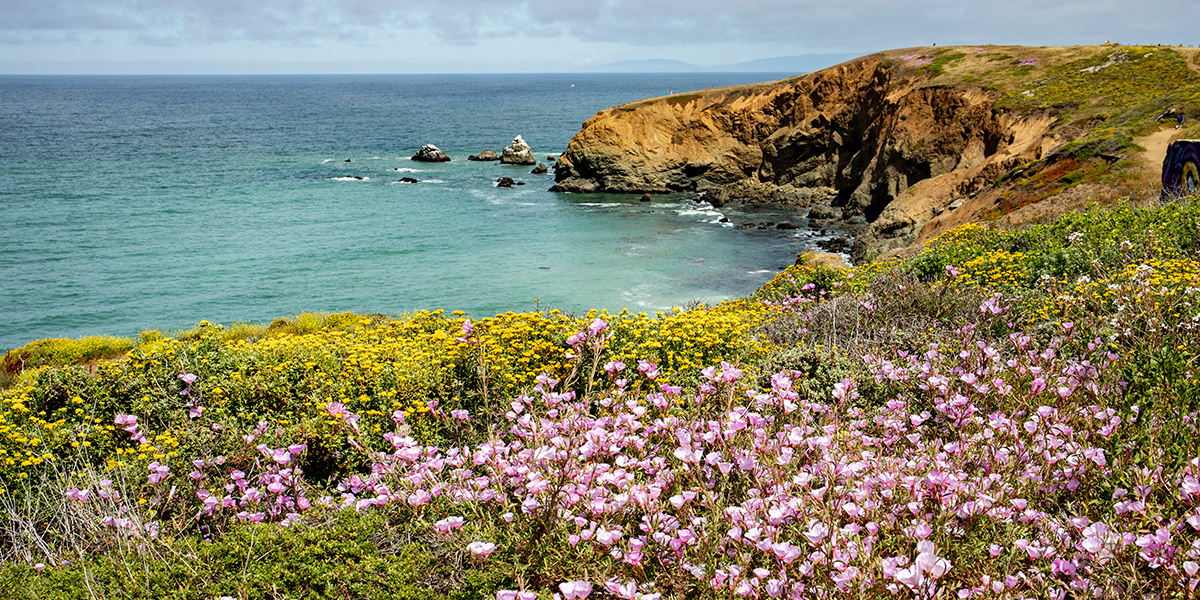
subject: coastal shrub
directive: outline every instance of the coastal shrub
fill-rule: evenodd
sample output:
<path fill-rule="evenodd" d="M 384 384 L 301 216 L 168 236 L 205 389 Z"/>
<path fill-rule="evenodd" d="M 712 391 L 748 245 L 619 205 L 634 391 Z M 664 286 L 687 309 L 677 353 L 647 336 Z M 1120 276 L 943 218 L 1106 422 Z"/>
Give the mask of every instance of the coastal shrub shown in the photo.
<path fill-rule="evenodd" d="M 154 546 L 97 552 L 87 560 L 64 560 L 56 564 L 0 570 L 0 589 L 6 590 L 7 598 L 56 599 L 107 597 L 159 599 L 264 598 L 301 598 L 310 599 L 360 598 L 408 600 L 443 598 L 469 598 L 478 591 L 467 586 L 455 588 L 449 583 L 466 583 L 481 579 L 449 572 L 454 566 L 434 563 L 422 542 L 386 545 L 386 552 L 380 548 L 380 534 L 391 529 L 378 513 L 362 514 L 353 511 L 313 512 L 304 522 L 288 527 L 258 525 L 242 526 L 215 540 L 200 543 L 186 539 Z M 501 577 L 491 588 L 502 587 L 508 580 Z"/>
<path fill-rule="evenodd" d="M 364 432 L 386 431 L 398 410 L 411 434 L 427 443 L 469 441 L 486 434 L 487 428 L 439 418 L 457 409 L 496 417 L 506 410 L 508 399 L 532 387 L 540 374 L 572 379 L 579 393 L 610 388 L 616 378 L 602 366 L 619 363 L 636 373 L 640 363 L 652 365 L 662 382 L 695 383 L 703 365 L 724 361 L 752 365 L 766 349 L 751 334 L 770 312 L 759 303 L 733 302 L 662 315 L 592 313 L 573 318 L 556 311 L 505 314 L 472 322 L 437 311 L 417 313 L 385 321 L 377 317 L 320 317 L 330 327 L 296 335 L 283 326 L 268 329 L 262 337 L 233 335 L 220 324 L 202 324 L 183 340 L 147 334 L 124 362 L 102 365 L 96 371 L 42 370 L 0 396 L 0 471 L 14 478 L 41 465 L 47 456 L 72 456 L 84 450 L 92 465 L 114 468 L 137 468 L 199 452 L 212 456 L 239 451 L 240 445 L 220 442 L 236 438 L 215 434 L 213 427 L 243 436 L 264 426 L 296 437 L 312 447 L 307 466 L 320 480 L 342 471 L 366 468 L 353 444 L 378 444 L 359 435 L 347 437 L 348 425 L 326 409 L 339 404 L 363 419 L 357 426 Z M 598 319 L 607 324 L 603 351 L 586 356 L 567 342 Z M 144 441 L 129 441 L 112 422 L 121 413 L 136 411 L 147 436 Z M 303 316 L 297 322 L 316 321 Z"/>
<path fill-rule="evenodd" d="M 25 369 L 34 369 L 45 366 L 62 366 L 80 364 L 119 357 L 133 347 L 133 342 L 127 338 L 121 338 L 105 336 L 89 336 L 74 340 L 57 338 L 38 340 L 4 353 L 2 368 L 5 373 L 11 376 Z"/>
<path fill-rule="evenodd" d="M 692 101 L 703 97 L 703 94 L 694 93 L 690 94 L 681 94 L 668 97 L 664 101 L 671 106 L 686 104 Z"/>

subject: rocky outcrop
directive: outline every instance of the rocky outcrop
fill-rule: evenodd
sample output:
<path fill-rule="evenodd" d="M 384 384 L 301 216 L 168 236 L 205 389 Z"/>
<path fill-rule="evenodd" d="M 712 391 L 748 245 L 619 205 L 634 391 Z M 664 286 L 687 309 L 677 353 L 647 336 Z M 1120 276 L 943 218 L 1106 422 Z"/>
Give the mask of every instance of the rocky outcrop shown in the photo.
<path fill-rule="evenodd" d="M 501 160 L 501 156 L 494 151 L 489 149 L 484 149 L 477 155 L 472 155 L 468 157 L 468 161 L 473 161 L 488 162 Z"/>
<path fill-rule="evenodd" d="M 764 84 L 719 89 L 642 101 L 603 111 L 588 120 L 556 163 L 554 191 L 629 193 L 698 192 L 715 205 L 731 201 L 772 203 L 821 208 L 812 217 L 825 215 L 862 224 L 870 251 L 877 252 L 911 243 L 931 217 L 954 197 L 973 192 L 1019 164 L 1041 157 L 1046 135 L 1054 121 L 1042 115 L 1011 116 L 995 106 L 1001 94 L 979 84 L 935 85 L 933 70 L 907 67 L 895 57 L 879 53 L 805 76 Z M 946 189 L 916 186 L 928 180 L 953 181 Z"/>
<path fill-rule="evenodd" d="M 450 157 L 443 151 L 432 144 L 425 144 L 415 155 L 411 157 L 411 160 L 421 162 L 450 162 Z"/>
<path fill-rule="evenodd" d="M 504 148 L 500 158 L 501 164 L 527 165 L 536 165 L 537 161 L 534 157 L 530 147 L 519 134 L 508 147 Z"/>
<path fill-rule="evenodd" d="M 538 165 L 533 169 L 531 171 L 532 174 L 544 174 L 548 172 L 548 167 L 543 163 L 538 163 Z"/>

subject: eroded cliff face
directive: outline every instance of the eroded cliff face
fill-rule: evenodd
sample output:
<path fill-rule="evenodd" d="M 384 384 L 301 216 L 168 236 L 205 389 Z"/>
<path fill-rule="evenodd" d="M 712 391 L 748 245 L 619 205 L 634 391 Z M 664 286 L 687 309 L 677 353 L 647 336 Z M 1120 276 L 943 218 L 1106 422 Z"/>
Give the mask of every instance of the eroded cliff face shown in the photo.
<path fill-rule="evenodd" d="M 1031 114 L 1013 117 L 995 108 L 999 95 L 979 85 L 931 86 L 934 71 L 899 67 L 895 59 L 880 53 L 805 76 L 766 84 L 719 89 L 637 102 L 603 111 L 586 122 L 556 165 L 556 191 L 636 193 L 703 192 L 712 200 L 784 203 L 800 207 L 823 205 L 847 223 L 859 225 L 860 245 L 873 254 L 911 243 L 925 224 L 955 197 L 972 194 L 1017 165 L 1040 157 L 1053 118 Z M 916 187 L 920 183 L 937 179 L 947 185 Z"/>

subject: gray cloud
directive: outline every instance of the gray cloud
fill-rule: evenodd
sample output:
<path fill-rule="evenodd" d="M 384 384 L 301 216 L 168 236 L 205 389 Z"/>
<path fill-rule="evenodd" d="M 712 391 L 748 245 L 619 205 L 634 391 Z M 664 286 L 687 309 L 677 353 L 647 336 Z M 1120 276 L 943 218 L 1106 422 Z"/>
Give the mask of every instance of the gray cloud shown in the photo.
<path fill-rule="evenodd" d="M 29 40 L 52 33 L 119 32 L 149 44 L 190 44 L 235 41 L 259 41 L 301 45 L 320 40 L 350 40 L 368 43 L 399 39 L 416 29 L 432 29 L 444 43 L 465 44 L 519 37 L 556 38 L 650 46 L 694 45 L 712 43 L 767 44 L 810 52 L 822 49 L 875 49 L 930 44 L 1016 43 L 1053 45 L 1104 41 L 1182 43 L 1200 43 L 1190 24 L 1194 0 L 1163 0 L 1142 4 L 1135 11 L 1112 0 L 1080 0 L 1062 3 L 1026 0 L 971 2 L 940 0 L 845 0 L 838 2 L 799 0 L 526 0 L 507 2 L 468 0 L 256 0 L 8 0 L 0 20 L 0 40 Z"/>

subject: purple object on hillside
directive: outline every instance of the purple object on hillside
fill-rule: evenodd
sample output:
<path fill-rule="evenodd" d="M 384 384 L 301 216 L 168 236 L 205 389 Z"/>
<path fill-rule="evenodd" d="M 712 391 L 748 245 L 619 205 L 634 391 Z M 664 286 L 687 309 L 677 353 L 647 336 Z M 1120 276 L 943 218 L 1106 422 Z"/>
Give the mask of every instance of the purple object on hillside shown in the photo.
<path fill-rule="evenodd" d="M 1163 163 L 1162 172 L 1163 198 L 1169 198 L 1194 195 L 1200 193 L 1200 140 L 1177 140 L 1168 147 Z"/>

